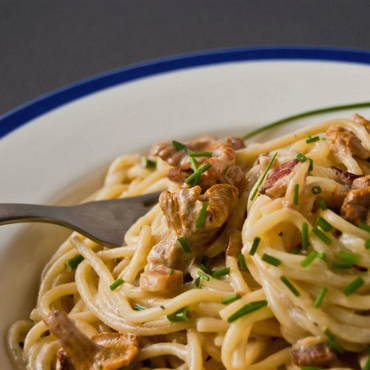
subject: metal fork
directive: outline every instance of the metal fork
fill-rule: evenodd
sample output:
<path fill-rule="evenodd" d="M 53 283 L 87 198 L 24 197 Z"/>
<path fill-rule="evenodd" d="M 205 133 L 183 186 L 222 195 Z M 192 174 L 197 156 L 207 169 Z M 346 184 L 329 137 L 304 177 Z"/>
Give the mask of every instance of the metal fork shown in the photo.
<path fill-rule="evenodd" d="M 89 202 L 74 206 L 50 206 L 27 204 L 16 204 L 8 203 L 0 204 L 0 225 L 15 223 L 32 222 L 41 222 L 57 224 L 69 228 L 78 232 L 93 240 L 108 246 L 119 246 L 123 244 L 123 238 L 125 233 L 129 228 L 139 217 L 144 215 L 158 200 L 161 191 L 140 196 L 101 201 Z"/>

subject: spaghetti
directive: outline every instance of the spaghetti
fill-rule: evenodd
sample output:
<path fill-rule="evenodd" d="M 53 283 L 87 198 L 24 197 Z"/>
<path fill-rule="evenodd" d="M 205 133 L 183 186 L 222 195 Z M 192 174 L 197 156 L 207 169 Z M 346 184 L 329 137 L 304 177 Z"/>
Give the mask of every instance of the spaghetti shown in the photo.
<path fill-rule="evenodd" d="M 97 200 L 132 196 L 163 190 L 159 204 L 138 220 L 126 233 L 123 246 L 110 250 L 74 232 L 59 248 L 43 271 L 37 303 L 28 320 L 17 321 L 10 329 L 8 339 L 9 348 L 15 363 L 21 369 L 118 369 L 125 366 L 134 369 L 278 369 L 320 368 L 369 369 L 368 347 L 370 343 L 370 272 L 370 211 L 370 121 L 356 115 L 350 119 L 331 120 L 264 143 L 244 145 L 240 139 L 230 138 L 222 140 L 208 137 L 186 143 L 162 143 L 154 147 L 149 158 L 136 155 L 124 155 L 111 163 L 103 187 L 92 197 Z M 80 346 L 85 346 L 81 356 L 75 356 Z"/>

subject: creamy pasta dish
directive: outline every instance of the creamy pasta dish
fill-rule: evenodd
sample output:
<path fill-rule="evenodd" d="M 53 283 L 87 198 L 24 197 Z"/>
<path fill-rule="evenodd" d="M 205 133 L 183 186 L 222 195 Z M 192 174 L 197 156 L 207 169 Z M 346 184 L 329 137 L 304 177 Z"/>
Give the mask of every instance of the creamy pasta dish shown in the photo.
<path fill-rule="evenodd" d="M 135 369 L 222 370 L 305 369 L 370 369 L 370 121 L 357 114 L 350 118 L 327 121 L 263 143 L 251 143 L 235 137 L 218 138 L 207 136 L 184 142 L 174 140 L 155 144 L 148 155 L 122 155 L 110 165 L 103 187 L 90 199 L 103 200 L 162 191 L 158 203 L 127 230 L 122 247 L 109 248 L 92 241 L 75 232 L 60 246 L 43 271 L 36 305 L 28 320 L 16 321 L 9 330 L 8 345 L 15 365 L 22 369 L 94 370 Z"/>

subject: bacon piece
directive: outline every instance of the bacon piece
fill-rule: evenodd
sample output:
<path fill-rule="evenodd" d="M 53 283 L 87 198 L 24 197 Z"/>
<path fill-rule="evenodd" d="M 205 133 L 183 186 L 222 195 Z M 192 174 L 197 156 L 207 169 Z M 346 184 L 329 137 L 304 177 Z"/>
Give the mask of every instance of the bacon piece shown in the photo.
<path fill-rule="evenodd" d="M 334 166 L 330 167 L 335 170 L 335 172 L 343 184 L 351 186 L 354 180 L 355 180 L 362 175 L 357 175 L 349 172 L 347 171 Z"/>
<path fill-rule="evenodd" d="M 332 361 L 336 359 L 336 356 L 332 349 L 325 343 L 323 343 L 321 338 L 315 337 L 307 337 L 307 338 L 300 340 L 295 344 L 293 346 L 291 352 L 292 359 L 294 364 L 298 366 L 325 366 L 329 365 Z"/>
<path fill-rule="evenodd" d="M 230 234 L 228 243 L 226 251 L 226 255 L 231 256 L 236 256 L 241 251 L 242 247 L 242 243 L 241 232 L 236 230 L 235 230 L 230 233 Z"/>
<path fill-rule="evenodd" d="M 355 179 L 352 184 L 352 188 L 355 189 L 361 189 L 370 187 L 370 175 L 365 175 L 367 176 L 362 176 Z"/>
<path fill-rule="evenodd" d="M 358 224 L 362 223 L 366 220 L 370 205 L 370 186 L 365 188 L 361 188 L 350 190 L 347 194 L 344 200 L 343 204 L 341 208 L 341 212 L 342 216 L 351 222 Z"/>
<path fill-rule="evenodd" d="M 72 321 L 65 312 L 55 310 L 51 312 L 43 319 L 51 332 L 61 340 L 63 350 L 58 353 L 57 357 L 59 369 L 90 370 L 100 369 L 105 370 L 113 370 L 128 366 L 133 362 L 139 351 L 137 339 L 135 335 L 128 333 L 102 333 L 90 339 L 80 332 Z"/>
<path fill-rule="evenodd" d="M 287 188 L 290 177 L 289 176 L 292 172 L 294 168 L 299 162 L 297 159 L 294 159 L 281 164 L 275 168 L 271 170 L 271 171 L 267 177 L 266 180 L 261 188 L 260 192 L 269 196 L 273 198 L 276 198 L 284 196 Z"/>

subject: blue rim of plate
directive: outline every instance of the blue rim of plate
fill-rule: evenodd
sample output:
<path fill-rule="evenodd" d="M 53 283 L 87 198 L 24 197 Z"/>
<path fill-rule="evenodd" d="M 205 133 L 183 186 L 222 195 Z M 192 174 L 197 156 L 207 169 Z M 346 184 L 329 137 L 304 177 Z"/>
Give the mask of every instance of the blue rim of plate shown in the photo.
<path fill-rule="evenodd" d="M 366 64 L 370 64 L 370 51 L 361 50 L 319 47 L 259 47 L 255 48 L 233 48 L 193 53 L 159 59 L 118 69 L 83 80 L 41 96 L 0 116 L 0 139 L 23 125 L 44 114 L 63 105 L 107 88 L 139 79 L 173 71 L 217 64 L 248 61 L 275 60 L 302 60 L 321 61 L 344 62 Z"/>

